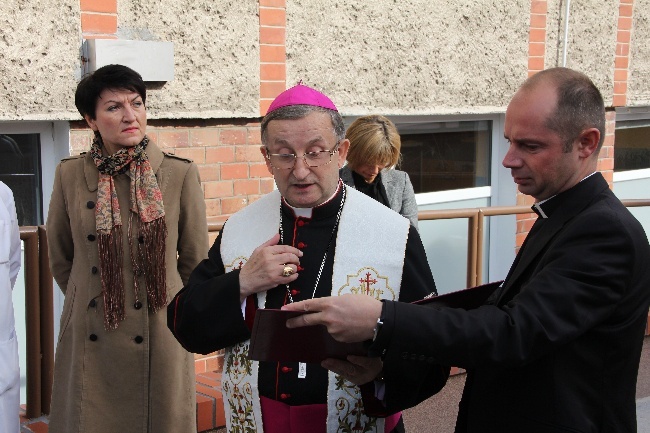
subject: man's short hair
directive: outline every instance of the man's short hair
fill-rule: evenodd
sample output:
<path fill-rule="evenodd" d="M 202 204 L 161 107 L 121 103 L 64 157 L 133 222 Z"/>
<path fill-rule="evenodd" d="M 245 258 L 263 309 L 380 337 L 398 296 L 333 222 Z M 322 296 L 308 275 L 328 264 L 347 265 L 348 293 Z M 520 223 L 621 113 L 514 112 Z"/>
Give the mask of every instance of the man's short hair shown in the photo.
<path fill-rule="evenodd" d="M 551 81 L 557 90 L 557 105 L 555 111 L 546 121 L 546 126 L 560 135 L 564 142 L 564 152 L 570 152 L 574 141 L 585 129 L 595 128 L 601 131 L 597 151 L 601 149 L 605 136 L 605 111 L 603 99 L 601 92 L 585 74 L 568 68 L 558 67 L 541 71 L 532 76 L 522 85 L 521 89 L 531 89 L 544 82 Z"/>
<path fill-rule="evenodd" d="M 261 126 L 261 135 L 262 143 L 266 146 L 268 123 L 274 120 L 291 120 L 303 118 L 313 112 L 321 112 L 326 113 L 330 116 L 335 135 L 336 135 L 337 143 L 345 138 L 345 128 L 343 120 L 338 111 L 333 110 L 317 106 L 309 105 L 291 105 L 279 108 L 269 113 L 262 119 Z"/>

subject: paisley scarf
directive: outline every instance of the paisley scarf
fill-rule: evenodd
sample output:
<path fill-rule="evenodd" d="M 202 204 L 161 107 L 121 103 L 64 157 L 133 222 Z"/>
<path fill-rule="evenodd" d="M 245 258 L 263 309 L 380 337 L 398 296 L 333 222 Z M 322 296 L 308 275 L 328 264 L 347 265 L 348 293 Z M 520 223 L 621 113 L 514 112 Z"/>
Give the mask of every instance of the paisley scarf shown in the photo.
<path fill-rule="evenodd" d="M 166 300 L 165 242 L 167 233 L 162 195 L 145 151 L 149 141 L 147 136 L 135 147 L 123 148 L 109 156 L 102 156 L 103 141 L 97 133 L 91 147 L 90 154 L 99 172 L 97 202 L 95 215 L 98 238 L 99 256 L 104 306 L 104 325 L 107 330 L 116 329 L 125 316 L 124 299 L 122 224 L 119 204 L 114 182 L 114 176 L 127 173 L 130 179 L 130 212 L 128 231 L 129 251 L 134 273 L 133 281 L 136 303 L 139 298 L 139 285 L 140 275 L 144 278 L 148 303 L 151 311 L 156 312 L 165 306 Z M 132 218 L 139 216 L 138 236 L 133 236 Z"/>

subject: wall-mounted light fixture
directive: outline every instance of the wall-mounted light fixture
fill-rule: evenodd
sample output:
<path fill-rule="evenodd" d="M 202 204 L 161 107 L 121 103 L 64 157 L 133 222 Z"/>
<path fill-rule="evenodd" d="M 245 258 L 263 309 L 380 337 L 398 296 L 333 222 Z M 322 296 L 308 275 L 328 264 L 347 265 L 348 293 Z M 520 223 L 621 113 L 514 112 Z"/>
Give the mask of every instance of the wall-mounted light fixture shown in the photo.
<path fill-rule="evenodd" d="M 173 80 L 174 76 L 174 63 L 173 42 L 149 41 L 110 39 L 88 39 L 83 41 L 82 50 L 82 76 L 94 71 L 103 66 L 110 64 L 119 64 L 130 67 L 141 75 L 144 81 L 162 82 Z"/>

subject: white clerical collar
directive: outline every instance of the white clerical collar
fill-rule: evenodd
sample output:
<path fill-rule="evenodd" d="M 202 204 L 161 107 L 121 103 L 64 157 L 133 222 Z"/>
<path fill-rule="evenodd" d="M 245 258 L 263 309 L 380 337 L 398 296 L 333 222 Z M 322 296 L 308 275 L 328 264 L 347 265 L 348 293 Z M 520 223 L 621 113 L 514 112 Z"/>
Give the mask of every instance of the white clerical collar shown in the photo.
<path fill-rule="evenodd" d="M 548 218 L 548 217 L 541 207 L 541 205 L 550 200 L 554 198 L 557 194 L 538 202 L 534 203 L 533 206 L 538 212 L 539 215 L 543 218 Z M 577 183 L 579 183 L 590 177 L 596 173 L 595 171 L 590 174 L 586 176 Z"/>
<path fill-rule="evenodd" d="M 590 174 L 584 177 L 580 182 L 581 182 L 590 177 L 596 173 L 596 171 L 595 171 Z"/>
<path fill-rule="evenodd" d="M 308 218 L 312 218 L 312 213 L 314 208 L 298 208 L 291 205 L 283 198 L 285 204 L 290 207 L 293 211 L 296 217 Z M 339 183 L 333 195 L 324 202 L 318 205 L 317 207 L 323 206 L 333 199 L 338 194 L 341 187 L 341 180 Z"/>
<path fill-rule="evenodd" d="M 313 208 L 296 208 L 290 205 L 289 206 L 293 211 L 295 216 L 298 217 L 307 218 L 311 218 Z"/>

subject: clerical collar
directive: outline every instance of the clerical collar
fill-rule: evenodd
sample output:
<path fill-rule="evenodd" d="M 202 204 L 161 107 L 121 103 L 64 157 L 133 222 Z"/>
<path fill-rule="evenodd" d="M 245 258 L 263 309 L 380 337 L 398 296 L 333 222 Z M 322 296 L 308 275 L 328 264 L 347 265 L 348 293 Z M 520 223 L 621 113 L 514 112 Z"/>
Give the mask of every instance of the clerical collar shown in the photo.
<path fill-rule="evenodd" d="M 313 208 L 298 208 L 291 205 L 283 198 L 282 199 L 283 203 L 292 210 L 295 217 L 308 218 L 312 218 L 312 216 L 314 209 L 324 208 L 333 201 L 336 196 L 341 192 L 342 182 L 339 178 L 339 180 L 336 191 L 334 193 L 329 199 Z"/>
<path fill-rule="evenodd" d="M 531 208 L 538 216 L 546 220 L 559 205 L 560 203 L 557 202 L 557 200 L 551 203 L 553 199 L 563 193 L 559 193 L 548 198 L 538 202 L 534 203 Z M 582 182 L 590 177 L 597 172 L 593 172 L 579 181 L 578 184 Z M 575 186 L 571 188 L 565 191 L 572 190 Z"/>

